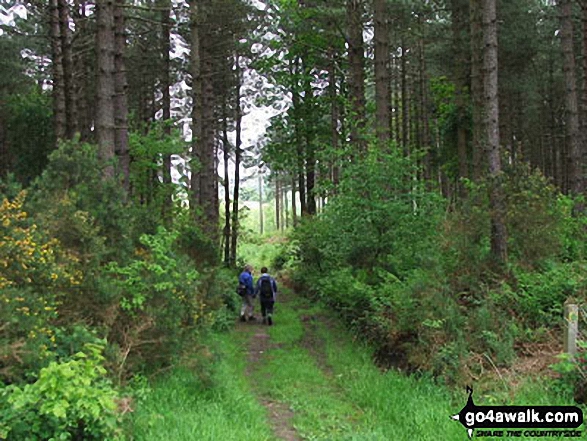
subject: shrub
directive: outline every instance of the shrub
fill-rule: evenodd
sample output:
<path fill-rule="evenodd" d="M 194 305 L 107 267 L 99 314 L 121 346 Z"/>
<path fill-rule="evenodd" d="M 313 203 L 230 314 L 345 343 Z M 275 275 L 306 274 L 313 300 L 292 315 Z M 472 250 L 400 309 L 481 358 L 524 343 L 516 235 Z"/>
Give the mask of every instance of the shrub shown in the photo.
<path fill-rule="evenodd" d="M 120 438 L 120 433 L 118 429 L 119 421 L 116 411 L 116 392 L 112 386 L 104 377 L 106 371 L 103 365 L 104 357 L 100 354 L 105 346 L 87 344 L 84 352 L 77 353 L 71 360 L 58 363 L 52 362 L 40 371 L 39 378 L 33 383 L 21 387 L 14 385 L 3 388 L 0 393 L 0 438 L 11 440 L 70 440 L 74 439 L 95 440 L 104 440 Z"/>
<path fill-rule="evenodd" d="M 210 318 L 201 285 L 201 275 L 194 269 L 189 268 L 194 265 L 184 256 L 174 251 L 174 244 L 179 234 L 160 227 L 155 235 L 143 235 L 140 240 L 142 247 L 137 249 L 135 258 L 126 265 L 121 265 L 113 261 L 109 267 L 119 293 L 120 311 L 110 332 L 111 340 L 120 346 L 121 357 L 119 361 L 118 373 L 121 377 L 126 369 L 140 369 L 147 360 L 151 368 L 167 363 L 175 355 L 179 355 L 186 338 L 192 335 L 196 326 Z"/>

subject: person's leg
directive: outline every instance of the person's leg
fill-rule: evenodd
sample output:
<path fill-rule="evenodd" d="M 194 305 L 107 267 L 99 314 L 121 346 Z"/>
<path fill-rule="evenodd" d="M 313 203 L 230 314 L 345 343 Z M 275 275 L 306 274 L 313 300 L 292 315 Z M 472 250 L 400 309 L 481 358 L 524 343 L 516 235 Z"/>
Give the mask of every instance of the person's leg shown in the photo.
<path fill-rule="evenodd" d="M 247 295 L 247 316 L 249 320 L 252 320 L 254 317 L 253 312 L 254 314 L 254 299 L 252 295 Z"/>
<path fill-rule="evenodd" d="M 261 301 L 261 311 L 263 320 L 263 324 L 265 324 L 267 319 L 267 304 L 265 301 Z"/>
<path fill-rule="evenodd" d="M 246 321 L 246 313 L 248 308 L 247 299 L 247 295 L 243 295 L 245 296 L 242 296 L 242 303 L 240 315 L 240 320 L 242 321 Z"/>
<path fill-rule="evenodd" d="M 266 303 L 266 307 L 267 321 L 268 325 L 272 325 L 273 323 L 273 318 L 274 301 L 270 301 Z"/>

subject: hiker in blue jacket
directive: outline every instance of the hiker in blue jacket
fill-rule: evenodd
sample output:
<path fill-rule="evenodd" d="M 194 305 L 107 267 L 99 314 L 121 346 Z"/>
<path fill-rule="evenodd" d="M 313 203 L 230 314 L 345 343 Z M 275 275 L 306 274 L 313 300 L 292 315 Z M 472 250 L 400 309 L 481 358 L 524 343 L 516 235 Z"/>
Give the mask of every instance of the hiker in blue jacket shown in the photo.
<path fill-rule="evenodd" d="M 267 324 L 270 326 L 274 323 L 272 318 L 274 305 L 277 293 L 277 285 L 275 279 L 269 275 L 267 267 L 263 267 L 261 270 L 261 275 L 258 280 L 255 292 L 255 295 L 259 294 L 261 305 L 261 310 L 263 318 L 263 324 Z"/>
<path fill-rule="evenodd" d="M 255 293 L 252 272 L 253 271 L 251 265 L 245 265 L 243 272 L 239 275 L 239 293 L 243 299 L 243 303 L 241 308 L 240 319 L 243 322 L 248 320 L 251 321 L 256 320 L 253 314 L 254 308 L 254 301 Z"/>

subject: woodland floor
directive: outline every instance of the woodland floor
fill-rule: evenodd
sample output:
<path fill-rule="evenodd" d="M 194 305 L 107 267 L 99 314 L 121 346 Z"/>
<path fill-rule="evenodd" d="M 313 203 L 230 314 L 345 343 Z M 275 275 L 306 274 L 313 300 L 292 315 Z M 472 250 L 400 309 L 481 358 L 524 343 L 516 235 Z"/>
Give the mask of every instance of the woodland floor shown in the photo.
<path fill-rule="evenodd" d="M 407 441 L 466 440 L 465 428 L 448 417 L 465 406 L 466 396 L 437 383 L 429 377 L 408 376 L 394 369 L 386 371 L 374 365 L 372 350 L 352 337 L 334 314 L 317 304 L 284 288 L 275 306 L 274 326 L 261 324 L 258 304 L 255 311 L 258 321 L 237 324 L 231 332 L 219 335 L 214 344 L 218 357 L 214 363 L 214 373 L 205 389 L 199 386 L 192 371 L 184 370 L 161 383 L 137 411 L 135 440 L 169 439 L 175 441 L 215 440 L 296 441 L 300 440 L 373 441 L 388 440 Z M 475 395 L 479 405 L 487 402 L 509 404 L 557 404 L 544 394 L 541 384 L 524 389 L 528 375 L 539 376 L 552 359 L 555 349 L 548 347 L 533 347 L 508 371 L 489 368 L 484 377 L 495 376 L 493 383 L 501 392 L 478 388 Z M 509 437 L 485 438 L 503 441 Z"/>

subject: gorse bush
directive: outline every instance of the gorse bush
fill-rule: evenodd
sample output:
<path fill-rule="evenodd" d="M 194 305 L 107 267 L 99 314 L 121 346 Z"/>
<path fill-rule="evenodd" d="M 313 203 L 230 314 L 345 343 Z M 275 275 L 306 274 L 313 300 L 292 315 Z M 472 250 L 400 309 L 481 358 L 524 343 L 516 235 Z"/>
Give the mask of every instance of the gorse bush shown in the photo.
<path fill-rule="evenodd" d="M 111 403 L 116 393 L 113 384 L 121 386 L 133 375 L 142 372 L 154 372 L 181 357 L 188 349 L 199 347 L 198 338 L 213 323 L 226 328 L 228 321 L 227 304 L 235 306 L 233 280 L 228 295 L 222 291 L 227 287 L 226 276 L 216 276 L 216 270 L 195 263 L 193 259 L 211 252 L 210 239 L 204 236 L 195 223 L 193 215 L 178 202 L 163 210 L 163 202 L 169 199 L 167 190 L 141 189 L 158 197 L 149 199 L 136 193 L 126 195 L 118 179 L 104 179 L 103 171 L 107 165 L 98 158 L 97 147 L 74 140 L 62 144 L 48 156 L 49 162 L 40 176 L 23 192 L 12 180 L 0 183 L 0 320 L 0 375 L 3 387 L 0 397 L 0 438 L 19 439 L 112 439 L 119 436 L 117 411 Z M 145 173 L 135 183 L 149 175 L 151 185 L 156 186 L 147 158 L 153 151 L 149 150 L 136 166 Z M 132 143 L 151 143 L 153 139 L 141 140 L 134 137 Z"/>

